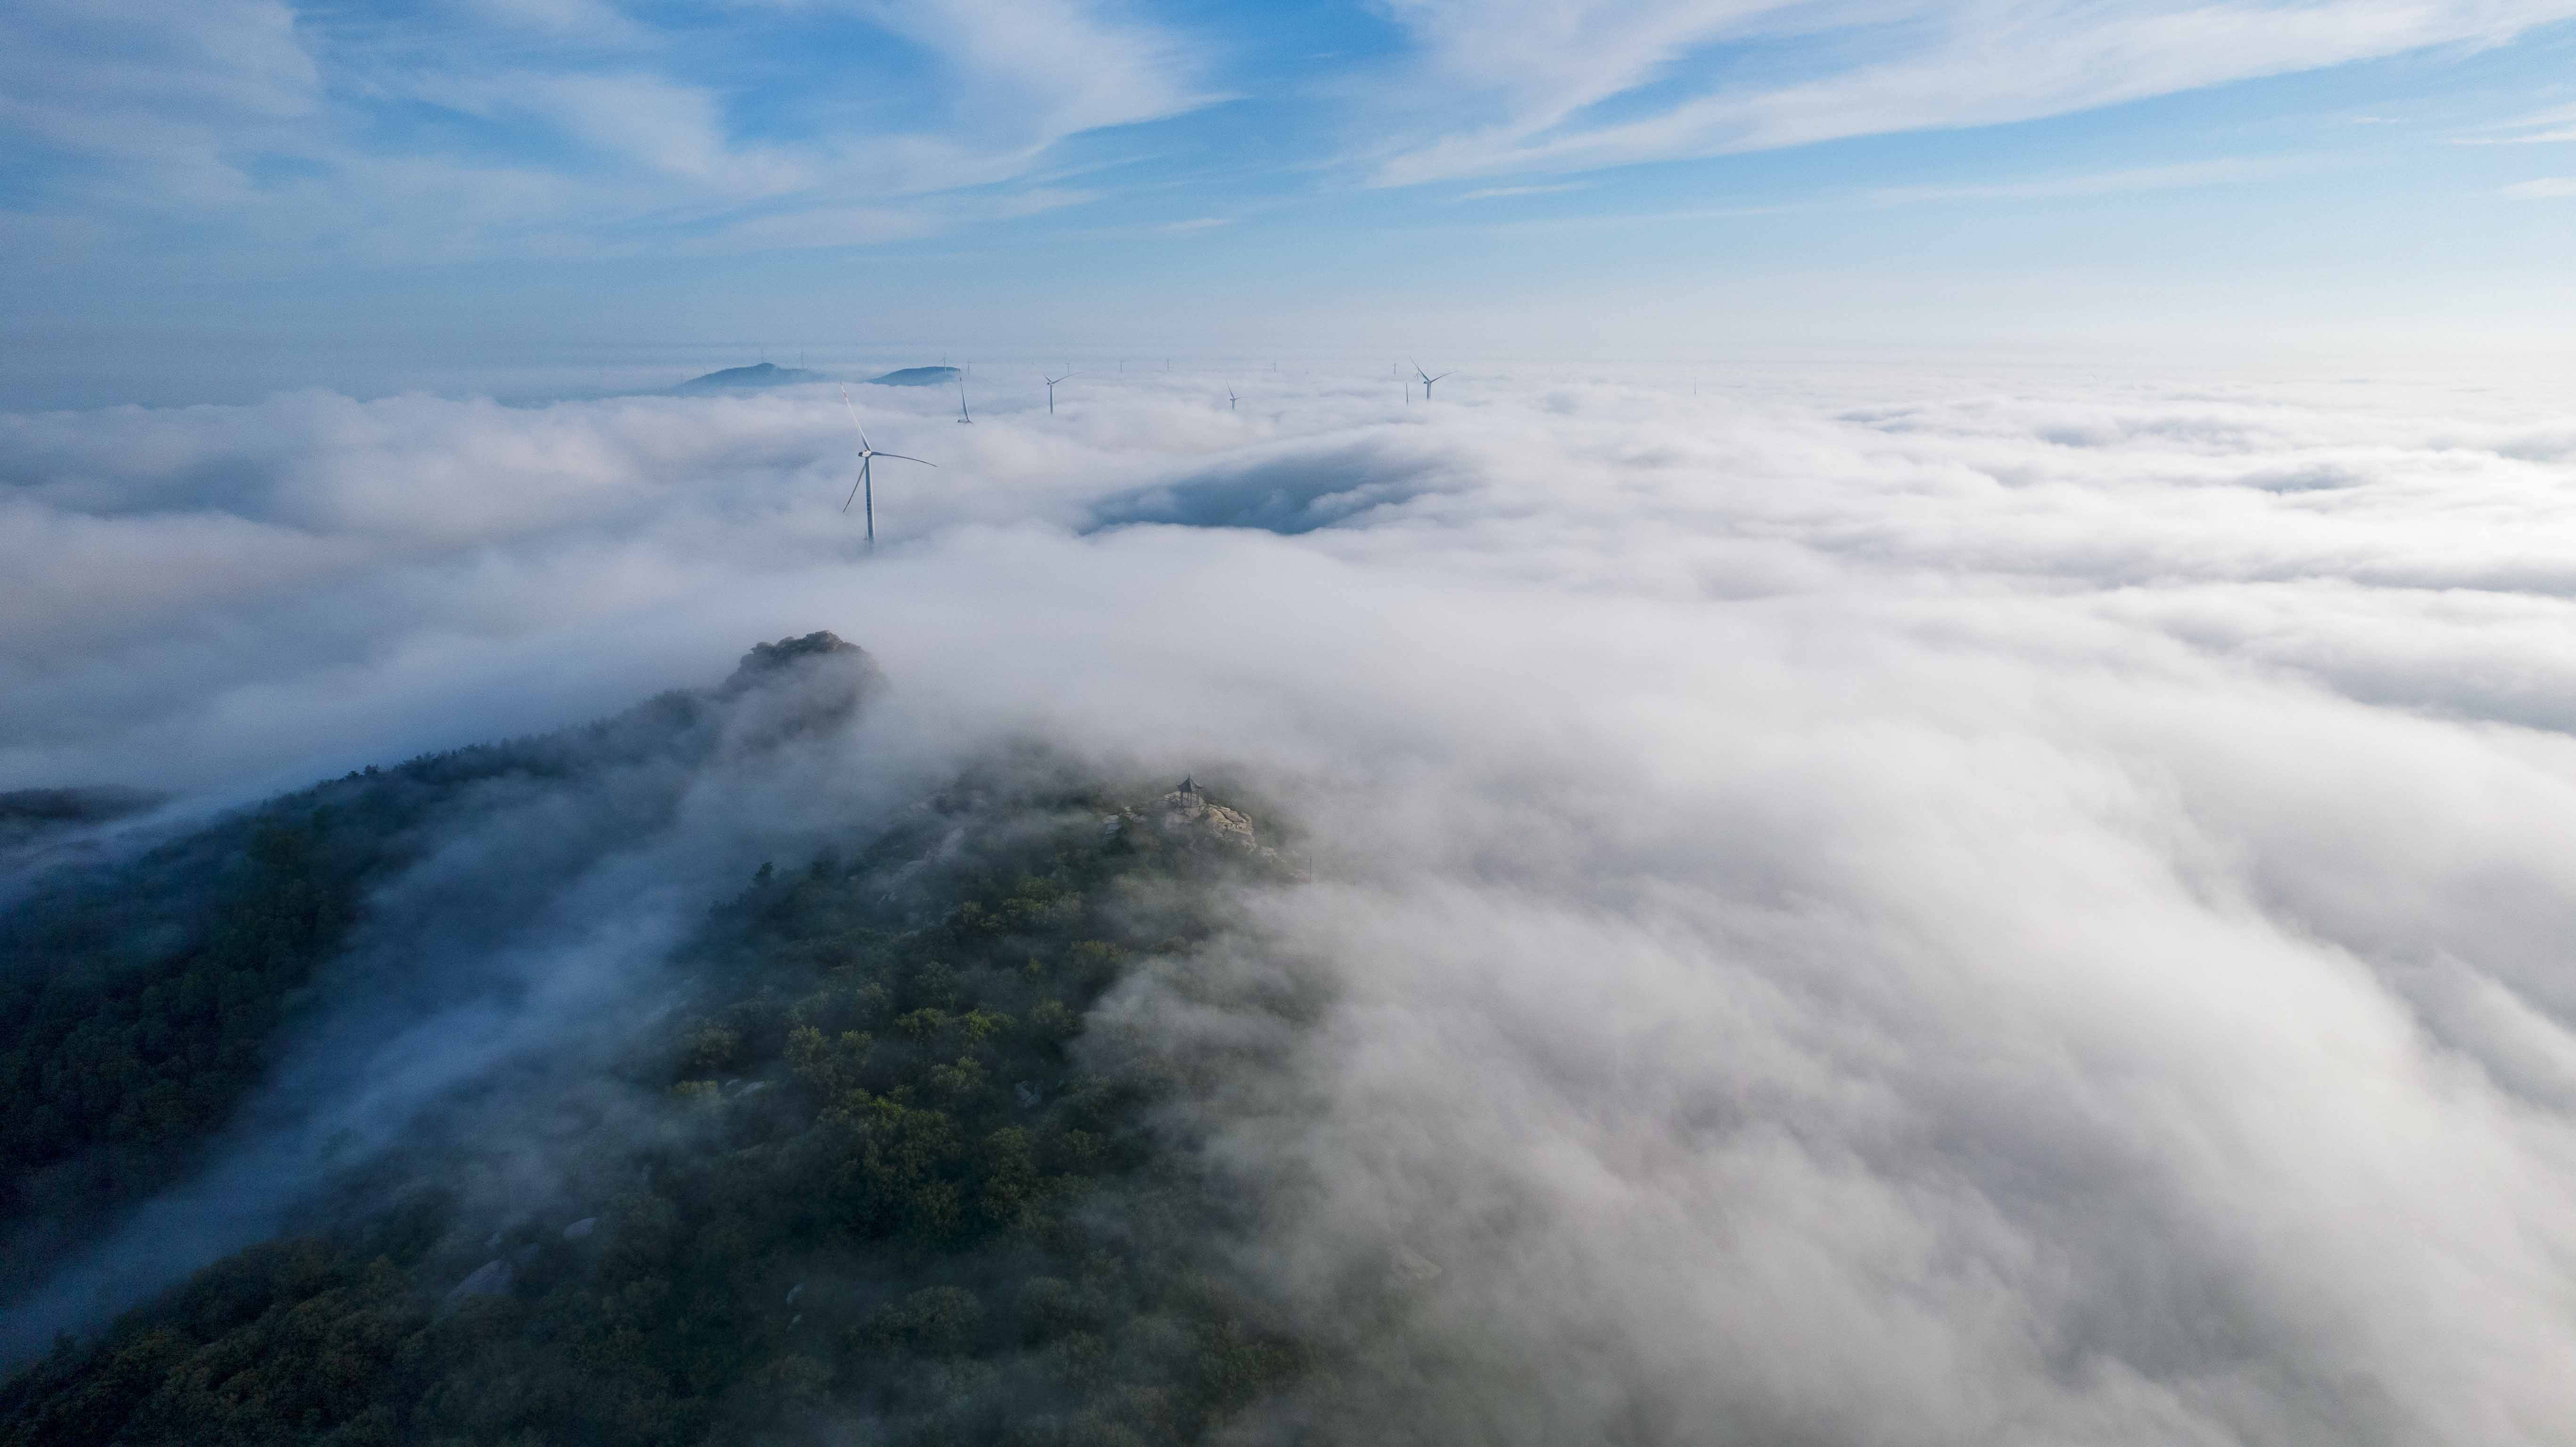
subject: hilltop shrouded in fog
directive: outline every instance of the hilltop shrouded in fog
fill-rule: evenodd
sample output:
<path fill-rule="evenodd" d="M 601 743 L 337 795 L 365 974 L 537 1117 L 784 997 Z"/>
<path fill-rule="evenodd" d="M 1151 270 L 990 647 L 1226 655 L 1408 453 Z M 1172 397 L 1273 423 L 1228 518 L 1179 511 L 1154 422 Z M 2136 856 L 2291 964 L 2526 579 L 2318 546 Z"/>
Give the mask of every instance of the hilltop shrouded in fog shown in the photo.
<path fill-rule="evenodd" d="M 1153 1118 L 1186 1097 L 1144 1041 L 1124 1049 L 1083 1023 L 1103 994 L 1223 929 L 1230 887 L 1291 877 L 1249 819 L 1190 784 L 1158 794 L 1031 745 L 989 754 L 892 808 L 853 809 L 645 950 L 557 916 L 627 873 L 629 912 L 713 882 L 682 861 L 692 798 L 792 784 L 853 764 L 848 733 L 886 688 L 864 650 L 822 632 L 755 647 L 721 689 L 674 691 L 597 725 L 355 773 L 115 867 L 71 872 L 12 911 L 14 956 L 51 956 L 51 977 L 11 979 L 12 1053 L 41 1097 L 14 1117 L 6 1191 L 16 1366 L 45 1326 L 95 1326 L 106 1309 L 150 1297 L 86 1350 L 65 1343 L 0 1389 L 0 1439 L 12 1443 L 545 1438 L 656 1443 L 833 1430 L 865 1417 L 893 1436 L 1200 1437 L 1307 1369 L 1307 1354 L 1253 1292 L 1210 1269 L 1233 1230 L 1227 1199 Z M 279 1084 L 245 1099 L 244 1059 L 272 1064 Z M 614 857 L 640 848 L 662 867 L 621 872 Z M 148 924 L 119 906 L 139 894 L 159 906 Z"/>
<path fill-rule="evenodd" d="M 0 788 L 111 785 L 177 796 L 48 848 L 51 869 L 143 869 L 254 836 L 264 817 L 221 812 L 352 770 L 506 768 L 360 849 L 366 809 L 315 822 L 347 912 L 225 1104 L 185 1123 L 185 1166 L 20 1284 L 10 1314 L 130 1351 L 175 1310 L 195 1336 L 127 1359 L 127 1393 L 222 1380 L 303 1320 L 419 1343 L 354 1396 L 456 1433 L 615 1433 L 586 1360 L 531 1359 L 518 1397 L 487 1387 L 518 1334 L 631 1330 L 633 1399 L 708 1432 L 875 1422 L 896 1435 L 1003 1430 L 1430 1440 L 2534 1441 L 2575 1417 L 2565 1261 L 2576 1239 L 2565 941 L 2576 907 L 2574 416 L 2544 392 L 2394 380 L 2184 382 L 1782 370 L 1658 385 L 1463 367 L 1431 406 L 1361 372 L 1260 382 L 1176 373 L 993 398 L 971 430 L 927 397 L 871 393 L 870 438 L 943 465 L 880 487 L 873 559 L 844 515 L 849 422 L 831 391 L 506 408 L 417 397 L 6 419 L 18 626 L 1 643 Z M 826 628 L 864 644 L 891 682 L 862 709 L 711 749 L 627 748 L 605 774 L 541 738 L 398 769 L 412 755 L 553 731 L 725 675 L 745 643 Z M 851 1161 L 891 1161 L 916 1110 L 953 1123 L 959 1235 L 927 1256 L 902 1221 L 810 1185 L 828 1125 Z M 1050 1226 L 982 1215 L 998 1130 L 1029 1130 Z M 1106 861 L 1215 806 L 1231 810 L 1204 870 Z M 73 1348 L 13 1410 L 70 1411 L 107 1368 Z M 1081 1076 L 1144 1091 L 1111 1129 L 1053 1114 Z M 1097 1171 L 1043 1143 L 1059 1128 L 1133 1146 Z M 607 1295 L 651 1276 L 674 1294 L 623 1319 Z M 366 774 L 263 810 L 372 797 Z M 184 1293 L 112 1333 L 108 1315 L 172 1282 Z M 1083 939 L 1114 947 L 1115 969 L 1065 974 Z M 729 1324 L 720 1360 L 666 1331 Z"/>

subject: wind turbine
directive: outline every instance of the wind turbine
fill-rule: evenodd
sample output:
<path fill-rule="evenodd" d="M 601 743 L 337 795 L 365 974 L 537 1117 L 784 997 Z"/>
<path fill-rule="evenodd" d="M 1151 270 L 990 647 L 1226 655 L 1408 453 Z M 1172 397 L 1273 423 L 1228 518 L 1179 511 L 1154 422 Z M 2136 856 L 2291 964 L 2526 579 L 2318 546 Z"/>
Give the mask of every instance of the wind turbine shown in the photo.
<path fill-rule="evenodd" d="M 1236 404 L 1239 400 L 1237 395 L 1229 385 L 1228 389 L 1229 409 L 1230 412 L 1236 410 Z"/>
<path fill-rule="evenodd" d="M 1054 415 L 1055 409 L 1054 389 L 1057 384 L 1081 374 L 1070 371 L 1062 376 L 1053 378 L 1045 378 L 1041 374 L 1047 388 L 1049 415 Z"/>
<path fill-rule="evenodd" d="M 1416 375 L 1424 389 L 1424 398 L 1426 402 L 1430 401 L 1432 384 L 1452 374 L 1450 372 L 1434 375 L 1425 373 L 1418 362 L 1414 363 Z"/>
<path fill-rule="evenodd" d="M 873 550 L 873 519 L 872 462 L 875 457 L 884 456 L 936 467 L 935 463 L 903 455 L 880 452 L 872 447 L 860 424 L 847 390 L 844 386 L 841 391 L 859 437 L 859 470 L 850 499 L 846 499 L 842 510 L 845 514 L 851 500 L 858 498 L 864 489 L 866 500 L 866 538 L 869 551 Z"/>
<path fill-rule="evenodd" d="M 961 370 L 958 379 L 958 388 L 960 395 L 961 415 L 956 421 L 962 425 L 971 425 L 973 420 L 968 409 L 964 377 Z"/>

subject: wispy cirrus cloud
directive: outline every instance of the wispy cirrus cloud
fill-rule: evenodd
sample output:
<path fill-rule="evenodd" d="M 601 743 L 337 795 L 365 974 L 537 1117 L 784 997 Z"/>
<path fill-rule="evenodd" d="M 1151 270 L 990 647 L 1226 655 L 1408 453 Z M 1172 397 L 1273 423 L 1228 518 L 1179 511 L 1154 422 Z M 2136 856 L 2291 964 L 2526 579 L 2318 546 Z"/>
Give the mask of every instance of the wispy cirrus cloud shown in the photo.
<path fill-rule="evenodd" d="M 1861 199 L 1867 204 L 1891 206 L 1961 201 L 2010 201 L 2104 196 L 2241 184 L 2273 177 L 2297 168 L 2298 162 L 2286 159 L 2229 157 L 2210 160 L 1976 184 L 1884 187 L 1865 192 Z"/>
<path fill-rule="evenodd" d="M 705 249 L 730 237 L 747 246 L 891 238 L 936 232 L 955 215 L 1008 215 L 1009 205 L 933 199 L 1023 184 L 1068 137 L 1179 114 L 1205 103 L 1204 58 L 1178 33 L 1089 0 L 938 0 L 902 7 L 849 3 L 756 6 L 758 24 L 662 24 L 603 0 L 559 0 L 533 7 L 474 5 L 422 15 L 385 16 L 259 0 L 225 0 L 177 13 L 145 4 L 32 0 L 0 21 L 0 135 L 15 135 L 22 215 L 88 214 L 140 236 L 171 228 L 224 230 L 287 255 L 321 251 L 398 258 Z"/>
<path fill-rule="evenodd" d="M 2453 144 L 2472 145 L 2501 145 L 2576 142 L 2576 105 L 2548 109 L 2512 120 L 2480 128 L 2469 134 L 2451 137 Z"/>
<path fill-rule="evenodd" d="M 1934 0 L 1827 0 L 1819 5 L 1753 0 L 1598 0 L 1578 6 L 1494 6 L 1462 0 L 1401 0 L 1394 12 L 1419 45 L 1423 83 L 1441 91 L 1440 115 L 1475 114 L 1471 125 L 1429 124 L 1367 158 L 1378 185 L 1509 174 L 1575 172 L 1620 165 L 1777 148 L 1866 135 L 2012 122 L 2445 45 L 2493 45 L 2576 14 L 2576 0 L 2134 0 L 2130 3 L 1938 3 Z"/>
<path fill-rule="evenodd" d="M 134 0 L 27 0 L 0 13 L 0 130 L 16 138 L 10 170 L 24 173 L 39 153 L 58 159 L 62 190 L 84 199 L 152 190 L 183 206 L 236 195 L 246 184 L 241 152 L 310 156 L 318 146 L 307 127 L 326 109 L 325 79 L 291 8 L 277 0 L 221 0 L 175 9 Z"/>
<path fill-rule="evenodd" d="M 1585 183 L 1577 182 L 1483 187 L 1464 192 L 1457 199 L 1470 200 L 1501 199 L 1522 196 L 1561 193 L 1585 189 Z"/>

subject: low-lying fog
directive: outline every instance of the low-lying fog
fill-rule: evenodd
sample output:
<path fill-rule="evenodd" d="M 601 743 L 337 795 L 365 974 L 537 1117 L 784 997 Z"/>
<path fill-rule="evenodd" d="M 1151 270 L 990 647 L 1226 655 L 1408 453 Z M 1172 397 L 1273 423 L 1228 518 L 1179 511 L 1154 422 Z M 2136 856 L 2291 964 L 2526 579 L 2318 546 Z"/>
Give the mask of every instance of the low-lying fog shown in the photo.
<path fill-rule="evenodd" d="M 0 788 L 107 783 L 170 791 L 200 809 L 427 750 L 572 723 L 723 672 L 750 642 L 827 627 L 877 653 L 897 690 L 881 729 L 930 748 L 1033 726 L 1079 749 L 1233 774 L 1294 805 L 1316 879 L 1255 902 L 1267 952 L 1318 962 L 1346 987 L 1290 1066 L 1213 1104 L 1228 1169 L 1302 1200 L 1252 1265 L 1321 1316 L 1344 1264 L 1392 1256 L 1424 1279 L 1419 1321 L 1368 1410 L 1436 1437 L 1844 1442 L 2501 1442 L 2563 1440 L 2576 1400 L 2576 410 L 2537 386 L 1707 372 L 1652 384 L 1465 369 L 1426 402 L 1365 371 L 1077 379 L 1048 417 L 1036 381 L 979 375 L 976 426 L 955 424 L 953 395 L 857 388 L 873 443 L 939 464 L 879 463 L 876 554 L 862 554 L 849 421 L 834 390 L 549 405 L 295 394 L 252 406 L 0 416 Z M 1221 1024 L 1141 984 L 1114 1008 L 1174 1048 Z"/>

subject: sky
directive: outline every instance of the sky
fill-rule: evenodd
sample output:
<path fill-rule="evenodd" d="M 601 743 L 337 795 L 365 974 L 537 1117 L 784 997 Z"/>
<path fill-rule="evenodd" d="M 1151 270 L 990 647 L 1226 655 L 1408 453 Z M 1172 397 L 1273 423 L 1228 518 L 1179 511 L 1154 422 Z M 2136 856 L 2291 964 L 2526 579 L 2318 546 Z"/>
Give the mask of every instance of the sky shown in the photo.
<path fill-rule="evenodd" d="M 1412 349 L 1483 358 L 1715 358 L 1804 348 L 2558 352 L 2576 324 L 2576 0 L 1588 0 L 1231 6 L 1050 0 L 336 3 L 28 0 L 0 20 L 0 304 L 11 319 L 0 406 L 242 400 L 291 385 L 508 391 L 539 369 L 652 355 L 657 365 L 846 352 L 1377 356 Z"/>
<path fill-rule="evenodd" d="M 37 1344 L 268 1228 L 339 1149 L 400 1150 L 422 1111 L 501 1072 L 594 1070 L 683 929 L 766 859 L 792 861 L 1008 738 L 1257 797 L 1310 876 L 1246 895 L 1241 929 L 1140 970 L 1086 1027 L 1086 1049 L 1139 1054 L 1212 1091 L 1187 1106 L 1208 1167 L 1277 1209 L 1227 1259 L 1325 1340 L 1353 1330 L 1340 1284 L 1401 1265 L 1416 1294 L 1356 1375 L 1287 1410 L 1423 1441 L 2546 1444 L 2576 1416 L 2576 661 L 2576 411 L 2555 381 L 2504 369 L 2274 378 L 2121 369 L 1778 362 L 1691 377 L 1573 366 L 1459 372 L 1427 404 L 1380 368 L 1141 372 L 993 386 L 966 428 L 939 391 L 852 387 L 874 443 L 939 464 L 879 469 L 875 552 L 843 511 L 853 437 L 837 388 L 554 401 L 293 392 L 253 403 L 0 416 L 0 579 L 0 786 L 119 782 L 178 796 L 145 830 L 373 762 L 572 724 L 726 674 L 750 643 L 828 628 L 874 652 L 891 689 L 846 735 L 634 785 L 657 801 L 515 788 L 368 903 L 372 932 L 211 1166 L 0 1318 Z M 532 892 L 524 928 L 426 906 Z M 1303 1033 L 1274 1038 L 1282 978 L 1320 985 Z M 565 1221 L 599 1210 L 536 1182 L 519 1206 Z M 423 969 L 442 989 L 362 989 Z"/>

